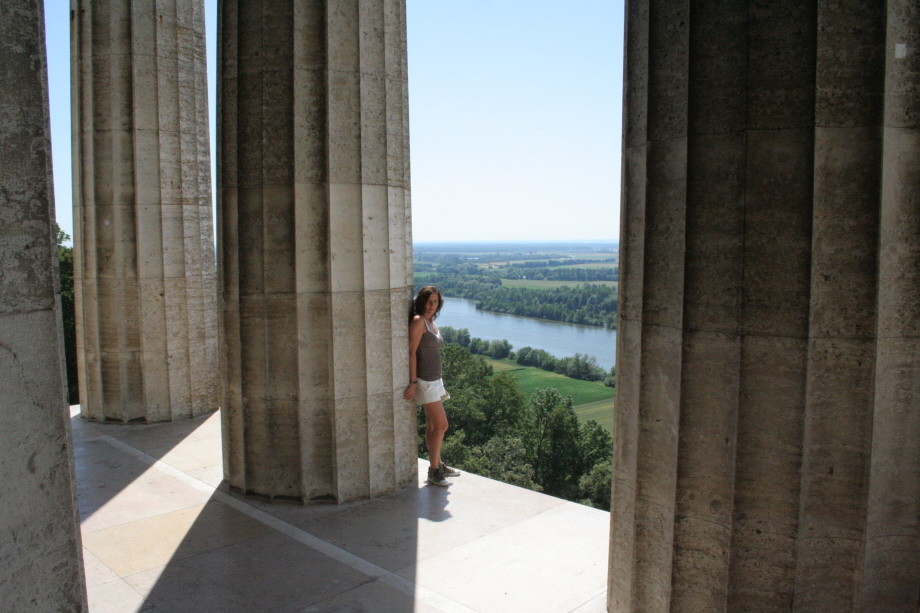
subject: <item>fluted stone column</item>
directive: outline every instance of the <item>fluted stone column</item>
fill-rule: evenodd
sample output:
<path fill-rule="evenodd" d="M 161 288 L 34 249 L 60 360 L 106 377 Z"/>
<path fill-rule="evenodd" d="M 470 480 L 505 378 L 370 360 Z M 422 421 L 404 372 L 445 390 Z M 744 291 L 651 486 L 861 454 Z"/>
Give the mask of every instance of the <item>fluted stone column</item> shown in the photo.
<path fill-rule="evenodd" d="M 40 0 L 0 0 L 0 77 L 5 85 L 0 90 L 0 420 L 0 611 L 87 611 L 75 497 L 69 415 L 66 399 L 60 301 L 57 292 L 57 252 L 53 222 L 54 216 L 43 4 Z"/>
<path fill-rule="evenodd" d="M 219 259 L 223 316 L 222 357 L 225 477 L 234 488 L 272 498 L 345 501 L 389 491 L 414 479 L 416 470 L 415 411 L 400 397 L 407 381 L 407 319 L 411 288 L 411 237 L 409 227 L 409 177 L 405 9 L 403 0 L 354 0 L 304 3 L 225 2 L 220 5 L 220 144 Z"/>
<path fill-rule="evenodd" d="M 917 3 L 830 2 L 684 2 L 636 0 L 627 3 L 618 391 L 608 606 L 610 611 L 916 611 L 920 591 L 920 339 L 920 69 Z"/>
<path fill-rule="evenodd" d="M 211 207 L 203 1 L 72 0 L 72 65 L 75 252 L 75 295 L 82 416 L 96 421 L 159 422 L 199 415 L 217 409 L 218 383 L 216 277 Z"/>
<path fill-rule="evenodd" d="M 882 131 L 882 173 L 878 267 L 880 293 L 877 316 L 877 349 L 873 385 L 874 405 L 866 539 L 865 588 L 862 597 L 863 610 L 907 611 L 920 606 L 920 5 L 909 0 L 896 0 L 887 2 L 884 98 L 884 121 Z"/>

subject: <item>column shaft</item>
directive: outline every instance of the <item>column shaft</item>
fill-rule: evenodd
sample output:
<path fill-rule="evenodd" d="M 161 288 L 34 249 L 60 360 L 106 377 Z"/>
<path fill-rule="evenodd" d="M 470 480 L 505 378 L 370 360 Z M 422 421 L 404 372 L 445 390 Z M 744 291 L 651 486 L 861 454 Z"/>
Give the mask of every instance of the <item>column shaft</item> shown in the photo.
<path fill-rule="evenodd" d="M 697 3 L 691 6 L 689 67 L 686 253 L 675 258 L 684 262 L 684 329 L 676 503 L 672 610 L 709 611 L 721 608 L 727 597 L 734 490 L 740 372 L 741 345 L 738 334 L 742 323 L 742 295 L 737 291 L 743 277 L 743 243 L 744 212 L 742 195 L 746 170 L 746 141 L 743 130 L 747 114 L 746 77 L 746 24 L 737 11 L 738 1 Z"/>
<path fill-rule="evenodd" d="M 878 267 L 879 284 L 873 419 L 865 562 L 863 571 L 865 578 L 861 604 L 864 611 L 913 611 L 920 601 L 920 6 L 908 0 L 887 2 L 887 41 L 884 54 L 884 124 L 882 132 L 882 173 Z"/>
<path fill-rule="evenodd" d="M 914 611 L 920 591 L 920 408 L 918 391 L 920 310 L 920 199 L 918 16 L 916 3 L 824 2 L 724 0 L 717 2 L 628 1 L 616 447 L 611 515 L 610 611 Z"/>
<path fill-rule="evenodd" d="M 0 611 L 87 611 L 87 607 L 75 497 L 69 413 L 65 393 L 64 361 L 55 236 L 43 5 L 41 1 L 1 0 L 0 5 L 0 74 L 5 85 L 0 91 L 0 309 L 0 454 Z"/>
<path fill-rule="evenodd" d="M 400 0 L 377 0 L 369 2 L 323 2 L 276 5 L 230 1 L 220 6 L 220 176 L 219 233 L 223 315 L 223 411 L 225 434 L 225 475 L 233 487 L 272 498 L 351 500 L 388 491 L 413 479 L 415 468 L 414 411 L 400 398 L 407 379 L 407 318 L 411 289 L 411 236 L 409 232 L 408 133 L 404 2 Z"/>
<path fill-rule="evenodd" d="M 216 409 L 218 384 L 216 282 L 211 208 L 203 2 L 199 0 L 173 0 L 155 3 L 123 0 L 72 0 L 72 77 L 74 153 L 75 295 L 82 416 L 98 421 L 157 422 L 200 415 Z"/>
<path fill-rule="evenodd" d="M 878 289 L 878 230 L 881 163 L 879 121 L 881 114 L 884 37 L 884 15 L 872 1 L 819 4 L 817 13 L 814 188 L 807 380 L 794 605 L 797 610 L 855 610 L 858 602 L 865 530 L 866 480 L 872 425 L 872 374 L 875 350 L 876 297 Z"/>

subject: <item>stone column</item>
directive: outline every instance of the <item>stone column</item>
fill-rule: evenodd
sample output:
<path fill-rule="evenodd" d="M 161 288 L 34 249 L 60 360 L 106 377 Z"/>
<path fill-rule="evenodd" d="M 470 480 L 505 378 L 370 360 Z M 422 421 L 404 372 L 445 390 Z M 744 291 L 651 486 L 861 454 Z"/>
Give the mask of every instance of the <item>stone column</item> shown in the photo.
<path fill-rule="evenodd" d="M 865 560 L 865 588 L 862 595 L 862 611 L 914 611 L 920 604 L 920 5 L 910 0 L 894 0 L 887 3 L 886 45 L 884 51 L 884 109 L 882 135 L 882 173 L 878 267 L 880 293 L 878 297 L 876 359 L 872 391 L 874 403 Z"/>
<path fill-rule="evenodd" d="M 38 0 L 0 0 L 0 76 L 5 87 L 0 88 L 0 418 L 0 454 L 0 611 L 87 611 L 75 497 L 69 414 L 66 399 L 60 301 L 57 292 L 57 251 L 53 223 L 54 215 L 43 3 Z"/>
<path fill-rule="evenodd" d="M 347 501 L 389 491 L 416 478 L 415 409 L 400 398 L 407 381 L 407 318 L 412 285 L 409 192 L 405 6 L 403 0 L 352 0 L 304 3 L 255 3 L 231 1 L 220 4 L 220 136 L 219 261 L 223 315 L 222 357 L 225 476 L 234 488 L 275 499 Z"/>
<path fill-rule="evenodd" d="M 82 415 L 95 421 L 160 422 L 200 415 L 217 409 L 218 383 L 216 280 L 211 207 L 203 0 L 132 1 L 124 0 L 72 0 L 72 66 L 76 316 Z"/>
<path fill-rule="evenodd" d="M 917 328 L 920 324 L 918 229 L 917 8 L 907 2 L 883 7 L 871 2 L 684 2 L 637 0 L 627 3 L 618 391 L 608 606 L 610 611 L 791 611 L 913 610 L 920 585 L 920 542 L 917 531 L 920 408 Z M 902 41 L 909 55 L 899 62 L 894 56 Z"/>

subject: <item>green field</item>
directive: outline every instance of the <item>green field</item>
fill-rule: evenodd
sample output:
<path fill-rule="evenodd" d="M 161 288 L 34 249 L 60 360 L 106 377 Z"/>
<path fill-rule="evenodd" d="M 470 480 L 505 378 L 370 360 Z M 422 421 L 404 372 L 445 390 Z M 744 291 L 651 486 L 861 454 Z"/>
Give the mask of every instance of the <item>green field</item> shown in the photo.
<path fill-rule="evenodd" d="M 578 268 L 592 269 L 601 268 L 614 268 L 618 266 L 618 262 L 602 261 L 596 262 L 585 262 L 574 264 L 554 264 L 545 268 L 571 269 Z M 491 269 L 509 266 L 518 266 L 529 263 L 531 260 L 495 260 L 491 261 L 484 261 L 476 262 L 477 266 L 482 269 Z M 609 258 L 609 253 L 604 257 Z M 549 258 L 553 260 L 559 258 Z"/>
<path fill-rule="evenodd" d="M 580 420 L 584 421 L 593 419 L 599 423 L 609 431 L 612 431 L 613 418 L 614 412 L 614 395 L 608 398 L 575 406 L 575 410 Z"/>
<path fill-rule="evenodd" d="M 601 261 L 603 262 L 586 263 L 567 265 L 562 265 L 555 268 L 568 269 L 576 269 L 580 268 L 587 269 L 614 268 L 618 266 L 618 262 Z"/>
<path fill-rule="evenodd" d="M 502 285 L 509 287 L 523 287 L 537 289 L 563 287 L 561 286 L 578 287 L 585 283 L 592 285 L 602 285 L 612 287 L 617 287 L 617 281 L 593 281 L 557 280 L 541 280 L 519 279 L 501 279 Z"/>
<path fill-rule="evenodd" d="M 600 381 L 582 381 L 533 367 L 523 367 L 508 359 L 496 360 L 485 357 L 486 361 L 493 367 L 494 372 L 507 372 L 515 378 L 521 391 L 528 396 L 539 388 L 555 387 L 561 394 L 572 397 L 575 411 L 580 420 L 593 419 L 609 430 L 612 429 L 615 389 L 604 386 Z"/>
<path fill-rule="evenodd" d="M 557 288 L 563 286 L 578 287 L 586 283 L 590 285 L 601 285 L 616 288 L 618 284 L 616 281 L 590 281 L 564 280 L 542 280 L 520 279 L 501 279 L 502 285 L 506 287 L 521 287 L 535 289 Z M 415 272 L 415 282 L 421 284 L 426 283 L 431 276 L 438 274 L 431 272 Z"/>

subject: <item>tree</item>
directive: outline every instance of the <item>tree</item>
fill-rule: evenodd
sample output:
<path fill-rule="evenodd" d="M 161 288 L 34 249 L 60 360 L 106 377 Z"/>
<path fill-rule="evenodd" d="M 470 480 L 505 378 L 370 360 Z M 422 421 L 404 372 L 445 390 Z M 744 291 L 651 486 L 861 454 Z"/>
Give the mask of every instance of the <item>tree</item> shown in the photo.
<path fill-rule="evenodd" d="M 425 272 L 418 275 L 416 283 L 436 284 L 445 295 L 474 299 L 478 309 L 563 321 L 582 323 L 588 325 L 615 327 L 617 306 L 616 289 L 605 285 L 592 285 L 588 283 L 554 288 L 532 288 L 504 286 L 495 271 L 488 271 L 471 264 L 452 264 L 438 267 L 438 272 Z"/>
<path fill-rule="evenodd" d="M 473 449 L 470 453 L 467 469 L 477 474 L 536 491 L 541 491 L 540 485 L 534 481 L 534 469 L 528 461 L 526 448 L 522 440 L 517 437 L 494 437 L 480 447 Z"/>
<path fill-rule="evenodd" d="M 457 329 L 447 326 L 442 326 L 438 328 L 445 343 L 456 343 L 465 347 L 470 344 L 470 336 L 468 328 Z"/>
<path fill-rule="evenodd" d="M 460 431 L 452 433 L 444 439 L 441 450 L 442 457 L 449 459 L 449 464 L 469 471 L 471 450 L 466 443 L 466 437 L 464 432 Z M 424 446 L 424 439 L 420 442 Z M 422 454 L 422 457 L 428 457 Z"/>
<path fill-rule="evenodd" d="M 475 337 L 471 339 L 468 347 L 471 353 L 476 354 L 487 354 L 489 347 L 489 342 L 479 338 Z"/>
<path fill-rule="evenodd" d="M 582 476 L 579 481 L 579 494 L 580 498 L 579 502 L 586 505 L 609 511 L 610 507 L 611 491 L 611 463 L 609 460 L 594 465 L 590 471 Z"/>
<path fill-rule="evenodd" d="M 612 440 L 609 432 L 595 420 L 589 420 L 579 425 L 579 443 L 582 464 L 581 473 L 588 473 L 597 463 L 610 462 L 612 457 Z"/>
<path fill-rule="evenodd" d="M 576 493 L 581 464 L 579 444 L 579 425 L 570 396 L 563 396 L 554 388 L 546 388 L 535 391 L 530 398 L 530 421 L 526 441 L 531 462 L 534 468 L 536 482 L 540 484 L 546 492 L 557 496 L 568 497 Z"/>
<path fill-rule="evenodd" d="M 72 238 L 58 227 L 55 223 L 56 239 L 58 247 L 59 281 L 65 359 L 66 365 L 68 400 L 69 404 L 79 404 L 79 387 L 77 369 L 74 293 L 73 282 L 73 248 L 63 245 Z"/>
<path fill-rule="evenodd" d="M 456 343 L 457 339 L 458 331 L 451 327 L 446 326 L 442 326 L 438 328 L 442 338 L 445 343 Z"/>
<path fill-rule="evenodd" d="M 511 352 L 512 347 L 508 341 L 504 339 L 499 340 L 493 340 L 489 342 L 487 354 L 491 357 L 497 359 L 501 359 L 507 357 Z"/>
<path fill-rule="evenodd" d="M 487 424 L 487 414 L 491 389 L 489 379 L 492 374 L 492 370 L 483 357 L 471 355 L 469 351 L 457 344 L 444 344 L 442 351 L 442 362 L 445 386 L 451 396 L 448 409 L 450 428 L 447 434 L 461 432 L 465 433 L 467 443 L 471 445 L 482 444 L 492 436 Z"/>
<path fill-rule="evenodd" d="M 493 434 L 501 436 L 519 435 L 526 419 L 526 408 L 524 395 L 519 389 L 516 381 L 509 373 L 503 372 L 495 375 L 491 378 L 488 400 L 489 409 L 486 414 L 488 427 Z"/>
<path fill-rule="evenodd" d="M 523 365 L 530 365 L 529 358 L 530 360 L 530 355 L 533 350 L 530 346 L 525 346 L 517 351 L 515 360 L 518 364 Z"/>
<path fill-rule="evenodd" d="M 570 396 L 563 396 L 554 388 L 536 390 L 527 403 L 510 373 L 494 373 L 484 358 L 455 343 L 446 343 L 442 350 L 445 384 L 452 398 L 447 403 L 450 426 L 442 448 L 444 460 L 463 470 L 601 508 L 609 506 L 609 486 L 612 446 L 610 433 L 594 420 L 579 424 Z M 424 456 L 424 415 L 419 411 L 419 451 Z M 525 355 L 553 358 L 545 352 L 522 350 Z"/>
<path fill-rule="evenodd" d="M 599 381 L 603 379 L 605 374 L 598 364 L 595 357 L 586 354 L 576 353 L 572 359 L 573 374 L 569 376 L 577 379 L 589 381 Z"/>
<path fill-rule="evenodd" d="M 609 372 L 604 378 L 604 385 L 608 387 L 615 388 L 616 386 L 616 369 L 615 365 L 611 367 Z"/>

